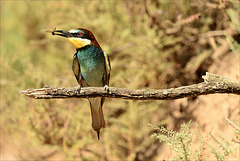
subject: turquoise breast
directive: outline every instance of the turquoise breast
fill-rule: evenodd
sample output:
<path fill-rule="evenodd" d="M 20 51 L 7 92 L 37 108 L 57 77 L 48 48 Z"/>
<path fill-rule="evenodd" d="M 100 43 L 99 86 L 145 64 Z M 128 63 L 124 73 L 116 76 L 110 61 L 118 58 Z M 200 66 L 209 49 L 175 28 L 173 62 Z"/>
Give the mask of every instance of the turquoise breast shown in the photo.
<path fill-rule="evenodd" d="M 103 84 L 103 75 L 106 75 L 105 62 L 103 52 L 100 48 L 96 47 L 93 44 L 77 50 L 77 56 L 80 66 L 80 75 L 81 73 L 83 77 L 85 81 L 86 82 L 82 85 L 84 86 L 88 86 L 97 87 L 105 86 Z"/>

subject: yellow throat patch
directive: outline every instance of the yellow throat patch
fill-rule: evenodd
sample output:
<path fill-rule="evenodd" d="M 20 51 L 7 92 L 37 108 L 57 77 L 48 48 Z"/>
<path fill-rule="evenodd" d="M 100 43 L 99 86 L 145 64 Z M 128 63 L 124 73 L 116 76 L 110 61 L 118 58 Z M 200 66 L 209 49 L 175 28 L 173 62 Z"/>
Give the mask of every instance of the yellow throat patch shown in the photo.
<path fill-rule="evenodd" d="M 68 38 L 68 41 L 77 49 L 78 49 L 91 44 L 91 41 L 87 39 L 77 38 Z"/>

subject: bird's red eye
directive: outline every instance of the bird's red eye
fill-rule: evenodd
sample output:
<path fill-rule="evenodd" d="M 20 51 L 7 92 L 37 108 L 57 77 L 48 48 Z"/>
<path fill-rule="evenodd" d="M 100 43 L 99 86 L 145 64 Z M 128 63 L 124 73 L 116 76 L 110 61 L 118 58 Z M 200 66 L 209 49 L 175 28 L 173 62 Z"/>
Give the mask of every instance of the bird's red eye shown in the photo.
<path fill-rule="evenodd" d="M 77 36 L 81 36 L 81 33 L 77 33 Z"/>

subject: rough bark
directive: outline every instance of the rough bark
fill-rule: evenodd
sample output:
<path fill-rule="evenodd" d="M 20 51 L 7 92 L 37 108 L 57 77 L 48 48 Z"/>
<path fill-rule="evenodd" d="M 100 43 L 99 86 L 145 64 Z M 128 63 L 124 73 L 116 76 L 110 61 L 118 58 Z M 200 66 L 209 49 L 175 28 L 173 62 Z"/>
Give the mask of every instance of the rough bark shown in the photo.
<path fill-rule="evenodd" d="M 218 93 L 235 94 L 240 95 L 240 83 L 236 81 L 233 81 L 215 74 L 207 73 L 203 76 L 204 82 L 187 86 L 177 87 L 179 88 L 161 89 L 160 90 L 154 89 L 146 89 L 138 90 L 121 88 L 111 87 L 107 88 L 101 87 L 87 87 L 80 90 L 76 87 L 68 88 L 58 88 L 46 87 L 38 89 L 29 89 L 19 92 L 25 95 L 37 99 L 53 99 L 60 98 L 64 99 L 69 98 L 85 98 L 100 97 L 119 98 L 123 99 L 146 100 L 170 100 L 183 98 L 190 97 L 195 97 L 201 95 L 213 94 Z"/>

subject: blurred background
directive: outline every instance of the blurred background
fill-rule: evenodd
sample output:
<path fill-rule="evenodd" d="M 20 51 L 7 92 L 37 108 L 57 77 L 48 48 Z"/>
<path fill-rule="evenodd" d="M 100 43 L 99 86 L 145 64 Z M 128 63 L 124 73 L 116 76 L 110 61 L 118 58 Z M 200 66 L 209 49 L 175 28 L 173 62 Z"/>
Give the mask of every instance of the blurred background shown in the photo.
<path fill-rule="evenodd" d="M 96 133 L 92 130 L 89 104 L 87 100 L 83 99 L 35 100 L 24 96 L 18 92 L 30 88 L 40 88 L 46 85 L 53 87 L 72 87 L 77 85 L 71 66 L 75 48 L 67 41 L 59 37 L 55 37 L 45 31 L 56 28 L 66 30 L 79 27 L 86 28 L 92 31 L 102 48 L 109 54 L 112 67 L 110 86 L 133 89 L 160 89 L 177 87 L 202 82 L 202 76 L 207 72 L 223 75 L 235 80 L 239 80 L 240 9 L 238 0 L 174 0 L 170 1 L 164 0 L 133 0 L 129 1 L 121 0 L 116 1 L 102 0 L 98 1 L 1 1 L 1 133 L 1 139 L 0 144 L 2 160 L 114 160 L 148 160 L 171 159 L 175 155 L 161 143 L 151 136 L 155 131 L 148 123 L 158 126 L 163 126 L 178 130 L 181 123 L 188 122 L 190 119 L 198 123 L 203 135 L 208 134 L 210 129 L 214 129 L 216 134 L 220 133 L 228 139 L 235 133 L 224 121 L 224 116 L 234 120 L 239 119 L 239 97 L 232 95 L 213 95 L 169 101 L 140 101 L 113 99 L 106 99 L 103 109 L 107 125 L 101 132 L 101 140 L 97 141 Z M 214 157 L 210 150 L 205 150 L 207 158 Z M 229 158 L 239 159 L 236 153 Z"/>

